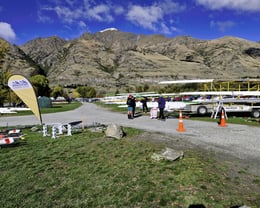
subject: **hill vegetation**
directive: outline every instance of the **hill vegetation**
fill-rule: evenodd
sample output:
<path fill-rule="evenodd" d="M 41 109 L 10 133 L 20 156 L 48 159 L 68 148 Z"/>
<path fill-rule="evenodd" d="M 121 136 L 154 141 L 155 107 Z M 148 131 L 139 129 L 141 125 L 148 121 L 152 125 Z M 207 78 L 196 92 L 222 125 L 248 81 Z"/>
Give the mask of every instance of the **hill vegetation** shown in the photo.
<path fill-rule="evenodd" d="M 154 35 L 148 36 L 110 30 L 93 34 L 85 33 L 80 37 L 68 41 L 58 37 L 38 38 L 32 40 L 21 46 L 18 46 L 9 44 L 9 48 L 5 56 L 1 61 L 3 64 L 3 70 L 10 69 L 12 73 L 17 73 L 22 74 L 28 77 L 38 74 L 42 74 L 48 78 L 50 85 L 57 85 L 74 87 L 79 85 L 95 87 L 98 93 L 135 91 L 136 87 L 149 86 L 150 90 L 154 88 L 158 88 L 158 81 L 167 80 L 210 78 L 229 79 L 249 77 L 259 77 L 260 71 L 260 46 L 258 42 L 253 42 L 234 37 L 225 37 L 213 40 L 201 40 L 186 36 L 181 36 L 173 38 L 169 38 L 159 35 Z"/>

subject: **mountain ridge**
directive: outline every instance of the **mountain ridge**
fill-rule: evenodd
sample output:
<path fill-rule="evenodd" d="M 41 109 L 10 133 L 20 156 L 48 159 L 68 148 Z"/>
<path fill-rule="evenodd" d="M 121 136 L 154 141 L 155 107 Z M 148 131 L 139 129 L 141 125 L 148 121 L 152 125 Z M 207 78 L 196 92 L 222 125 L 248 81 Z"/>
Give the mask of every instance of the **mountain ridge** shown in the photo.
<path fill-rule="evenodd" d="M 32 74 L 40 72 L 46 75 L 50 82 L 50 85 L 84 85 L 93 86 L 99 90 L 108 91 L 117 89 L 121 91 L 128 89 L 134 89 L 135 86 L 147 84 L 150 85 L 156 85 L 159 81 L 168 80 L 210 78 L 219 79 L 235 79 L 245 77 L 258 77 L 260 74 L 260 43 L 250 41 L 236 37 L 227 36 L 216 39 L 208 40 L 201 40 L 188 36 L 178 36 L 173 38 L 169 38 L 161 35 L 143 35 L 113 30 L 106 30 L 95 34 L 85 33 L 79 37 L 72 40 L 65 40 L 56 36 L 44 38 L 37 38 L 29 41 L 20 47 L 10 44 L 10 48 L 16 48 L 18 51 L 9 52 L 5 59 L 4 63 L 10 59 L 15 57 L 19 54 L 25 56 L 18 62 L 9 63 L 9 66 L 13 72 L 20 68 L 19 72 L 28 76 Z M 24 66 L 20 64 L 22 59 L 24 63 Z M 24 71 L 20 69 L 23 67 Z"/>

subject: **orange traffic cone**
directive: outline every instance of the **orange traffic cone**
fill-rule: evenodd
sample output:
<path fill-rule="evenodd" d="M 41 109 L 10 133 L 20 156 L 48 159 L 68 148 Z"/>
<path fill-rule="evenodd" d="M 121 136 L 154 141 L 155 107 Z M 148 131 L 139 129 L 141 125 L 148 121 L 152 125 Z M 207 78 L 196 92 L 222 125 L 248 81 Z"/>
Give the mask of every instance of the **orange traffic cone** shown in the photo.
<path fill-rule="evenodd" d="M 224 127 L 228 126 L 227 125 L 225 120 L 225 116 L 224 111 L 223 109 L 221 112 L 221 118 L 219 124 L 219 126 Z"/>
<path fill-rule="evenodd" d="M 182 117 L 182 111 L 180 111 L 179 114 L 179 120 L 178 129 L 175 129 L 180 132 L 185 132 L 186 130 L 184 127 Z"/>

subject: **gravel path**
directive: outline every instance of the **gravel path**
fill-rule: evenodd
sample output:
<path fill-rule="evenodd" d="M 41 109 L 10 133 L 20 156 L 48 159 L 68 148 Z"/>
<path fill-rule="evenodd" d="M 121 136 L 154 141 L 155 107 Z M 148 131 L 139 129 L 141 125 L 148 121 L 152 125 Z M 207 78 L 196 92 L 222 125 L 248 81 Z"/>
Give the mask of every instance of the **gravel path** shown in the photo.
<path fill-rule="evenodd" d="M 166 119 L 166 121 L 162 121 L 151 119 L 147 116 L 141 116 L 132 120 L 128 119 L 126 114 L 111 112 L 104 109 L 92 103 L 84 103 L 81 107 L 73 111 L 42 115 L 43 123 L 61 123 L 65 124 L 69 122 L 82 120 L 85 125 L 90 125 L 95 122 L 103 124 L 107 124 L 116 123 L 122 126 L 126 126 L 146 130 L 150 132 L 161 132 L 165 134 L 177 137 L 195 145 L 202 147 L 207 150 L 213 150 L 214 152 L 226 154 L 245 161 L 255 161 L 256 167 L 260 169 L 260 128 L 241 125 L 228 124 L 228 119 L 227 122 L 227 127 L 219 127 L 217 122 L 208 122 L 194 121 L 187 119 L 183 119 L 184 125 L 186 132 L 177 132 L 179 120 L 175 118 L 170 119 Z M 5 127 L 3 126 L 29 125 L 40 124 L 35 116 L 25 116 L 21 117 L 0 117 L 0 126 Z"/>

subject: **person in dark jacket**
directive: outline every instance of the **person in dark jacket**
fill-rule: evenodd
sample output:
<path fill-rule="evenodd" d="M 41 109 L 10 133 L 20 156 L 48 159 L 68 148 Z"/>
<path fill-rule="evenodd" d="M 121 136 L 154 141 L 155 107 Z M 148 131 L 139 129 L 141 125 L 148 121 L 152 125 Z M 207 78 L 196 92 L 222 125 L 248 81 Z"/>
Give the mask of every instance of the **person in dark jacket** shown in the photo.
<path fill-rule="evenodd" d="M 135 105 L 135 100 L 134 100 L 132 95 L 130 94 L 127 99 L 126 105 L 127 104 L 128 111 L 127 115 L 128 113 L 128 119 L 133 119 L 134 118 L 134 114 L 133 113 L 135 112 L 133 112 Z"/>
<path fill-rule="evenodd" d="M 135 113 L 136 103 L 136 99 L 133 95 L 132 97 L 132 109 L 133 107 L 132 113 L 133 119 L 135 117 Z"/>
<path fill-rule="evenodd" d="M 145 97 L 141 100 L 142 104 L 143 112 L 147 113 L 148 112 L 148 108 L 147 103 L 148 99 L 149 98 Z"/>
<path fill-rule="evenodd" d="M 164 114 L 164 110 L 166 102 L 162 95 L 161 94 L 158 100 L 159 115 L 158 119 L 160 119 L 164 120 L 165 118 Z"/>

